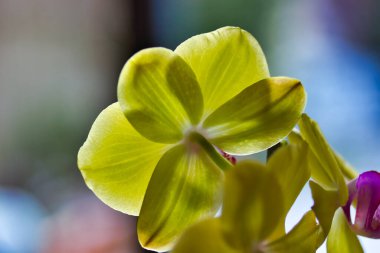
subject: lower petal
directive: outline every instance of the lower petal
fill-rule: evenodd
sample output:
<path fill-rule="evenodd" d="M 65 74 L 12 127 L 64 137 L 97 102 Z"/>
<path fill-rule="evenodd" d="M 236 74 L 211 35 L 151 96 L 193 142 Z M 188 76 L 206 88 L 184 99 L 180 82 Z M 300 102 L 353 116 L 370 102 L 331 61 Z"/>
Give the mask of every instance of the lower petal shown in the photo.
<path fill-rule="evenodd" d="M 353 252 L 358 253 L 362 253 L 364 252 L 356 235 L 352 232 L 348 223 L 345 215 L 342 209 L 340 207 L 335 213 L 332 224 L 331 229 L 328 236 L 327 243 L 327 253 L 335 253 L 337 252 L 342 253 L 351 253 Z"/>
<path fill-rule="evenodd" d="M 201 147 L 191 145 L 187 146 L 183 145 L 178 145 L 167 152 L 158 163 L 153 174 L 146 193 L 138 222 L 138 236 L 140 242 L 145 248 L 160 252 L 170 250 L 176 240 L 183 231 L 195 222 L 205 217 L 214 216 L 220 207 L 221 201 L 223 178 L 222 172 L 207 155 Z"/>
<path fill-rule="evenodd" d="M 268 244 L 265 248 L 264 252 L 277 253 L 288 253 L 290 248 L 292 253 L 309 253 L 315 252 L 320 245 L 324 240 L 320 226 L 316 223 L 316 219 L 315 215 L 312 211 L 308 211 L 303 217 L 300 221 L 289 233 L 275 241 Z"/>
<path fill-rule="evenodd" d="M 171 253 L 241 253 L 241 251 L 232 248 L 228 246 L 224 239 L 222 234 L 221 229 L 220 219 L 213 218 L 211 219 L 207 219 L 198 223 L 191 227 L 184 233 L 176 244 Z"/>

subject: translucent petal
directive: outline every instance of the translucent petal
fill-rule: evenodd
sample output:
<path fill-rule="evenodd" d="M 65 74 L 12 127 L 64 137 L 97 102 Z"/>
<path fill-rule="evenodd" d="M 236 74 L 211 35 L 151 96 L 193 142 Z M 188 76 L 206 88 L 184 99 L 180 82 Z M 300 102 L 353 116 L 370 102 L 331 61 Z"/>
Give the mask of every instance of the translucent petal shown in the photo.
<path fill-rule="evenodd" d="M 131 215 L 138 215 L 140 211 L 141 206 L 147 186 L 153 171 L 159 159 L 168 147 L 164 145 L 152 142 L 146 139 L 135 131 L 123 114 L 118 103 L 114 103 L 101 112 L 91 128 L 89 135 L 86 141 L 79 151 L 78 158 L 78 166 L 88 186 L 100 199 L 113 208 Z"/>
<path fill-rule="evenodd" d="M 312 208 L 316 215 L 321 225 L 326 237 L 329 232 L 331 225 L 335 212 L 340 206 L 340 198 L 338 190 L 326 190 L 318 184 L 310 180 L 309 184 L 311 189 L 312 195 L 314 202 L 314 204 Z"/>
<path fill-rule="evenodd" d="M 310 164 L 312 177 L 322 186 L 327 190 L 338 190 L 339 194 L 340 204 L 342 207 L 346 202 L 348 198 L 348 190 L 342 173 L 340 169 L 339 164 L 333 151 L 325 139 L 318 125 L 305 114 L 303 114 L 299 123 L 300 130 L 303 137 L 308 144 L 312 152 L 309 156 L 309 160 Z"/>
<path fill-rule="evenodd" d="M 258 43 L 252 35 L 242 29 L 235 27 L 224 27 L 212 32 L 198 35 L 191 38 L 179 45 L 175 51 L 189 64 L 195 73 L 201 87 L 205 103 L 205 113 L 209 114 L 250 85 L 262 79 L 269 77 L 269 73 L 265 57 Z"/>
<path fill-rule="evenodd" d="M 159 162 L 153 174 L 146 193 L 138 221 L 138 234 L 140 243 L 146 248 L 158 251 L 165 251 L 170 250 L 174 242 L 182 232 L 192 224 L 202 218 L 215 215 L 220 206 L 222 198 L 223 174 L 221 170 L 213 163 L 201 147 L 179 145 L 174 147 L 165 154 Z"/>
<path fill-rule="evenodd" d="M 149 48 L 141 51 L 134 55 L 126 64 L 121 73 L 118 88 L 118 98 L 124 113 L 135 129 L 145 137 L 153 141 L 165 143 L 173 143 L 181 139 L 185 129 L 191 125 L 196 125 L 199 121 L 203 112 L 203 100 L 200 88 L 193 72 L 189 66 L 177 54 L 170 50 L 163 48 Z"/>
<path fill-rule="evenodd" d="M 327 239 L 327 253 L 335 253 L 337 252 L 342 253 L 362 253 L 364 252 L 356 235 L 352 232 L 346 219 L 346 217 L 342 209 L 340 207 L 335 213 L 331 229 Z"/>
<path fill-rule="evenodd" d="M 298 121 L 304 108 L 306 99 L 306 95 L 301 83 L 297 80 L 285 77 L 275 77 L 262 80 L 250 86 L 220 107 L 206 119 L 203 125 L 207 132 L 208 139 L 214 144 L 223 150 L 230 154 L 245 155 L 255 153 L 266 149 L 274 145 L 291 132 L 292 129 Z"/>
<path fill-rule="evenodd" d="M 273 172 L 281 186 L 286 192 L 283 197 L 284 203 L 284 214 L 282 218 L 282 222 L 279 222 L 279 228 L 283 235 L 285 231 L 285 221 L 286 215 L 295 201 L 304 186 L 310 177 L 310 170 L 307 162 L 308 148 L 307 144 L 304 142 L 297 145 L 293 144 L 286 145 L 281 147 L 277 150 L 274 153 L 270 158 L 267 165 L 268 169 Z"/>
<path fill-rule="evenodd" d="M 214 218 L 212 219 L 207 219 L 198 223 L 186 230 L 179 240 L 176 244 L 174 248 L 171 252 L 174 253 L 240 253 L 242 251 L 231 248 L 225 241 L 221 231 L 221 225 L 219 219 Z"/>
<path fill-rule="evenodd" d="M 265 167 L 258 163 L 251 161 L 244 161 L 237 164 L 235 168 L 226 172 L 226 177 L 225 192 L 223 210 L 221 218 L 225 237 L 228 242 L 232 247 L 246 250 L 247 252 L 251 249 L 259 246 L 262 241 L 274 231 L 284 212 L 282 197 L 282 190 L 274 175 Z"/>
<path fill-rule="evenodd" d="M 264 248 L 263 252 L 278 253 L 290 253 L 288 252 L 297 253 L 314 253 L 324 240 L 321 229 L 317 223 L 314 213 L 312 211 L 308 211 L 303 217 L 300 221 L 289 233 L 282 237 L 277 240 L 270 243 Z"/>

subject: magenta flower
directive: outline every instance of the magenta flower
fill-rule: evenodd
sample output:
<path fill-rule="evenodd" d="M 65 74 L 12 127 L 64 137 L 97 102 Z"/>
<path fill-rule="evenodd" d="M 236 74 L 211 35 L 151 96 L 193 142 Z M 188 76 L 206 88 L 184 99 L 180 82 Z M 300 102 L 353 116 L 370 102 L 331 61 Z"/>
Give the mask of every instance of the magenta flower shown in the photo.
<path fill-rule="evenodd" d="M 370 171 L 362 173 L 357 179 L 350 182 L 348 186 L 349 188 L 349 198 L 347 203 L 343 208 L 349 222 L 354 232 L 359 235 L 365 236 L 371 238 L 380 238 L 380 173 L 375 171 Z M 354 223 L 352 223 L 351 218 L 350 206 L 355 199 L 357 200 L 356 211 Z"/>

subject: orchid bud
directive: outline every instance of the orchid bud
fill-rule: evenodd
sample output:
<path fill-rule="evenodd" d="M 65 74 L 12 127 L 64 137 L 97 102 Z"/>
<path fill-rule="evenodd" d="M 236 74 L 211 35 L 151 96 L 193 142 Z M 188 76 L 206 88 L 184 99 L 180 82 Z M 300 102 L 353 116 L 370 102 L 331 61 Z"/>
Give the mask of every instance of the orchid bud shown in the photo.
<path fill-rule="evenodd" d="M 368 171 L 360 174 L 358 178 L 352 181 L 348 184 L 349 190 L 349 198 L 347 203 L 343 208 L 345 212 L 346 216 L 348 220 L 351 225 L 352 229 L 356 234 L 364 236 L 371 238 L 380 238 L 380 173 L 375 171 Z M 351 205 L 355 199 L 357 200 L 356 211 L 354 223 L 352 223 L 351 218 L 351 213 L 350 209 Z"/>

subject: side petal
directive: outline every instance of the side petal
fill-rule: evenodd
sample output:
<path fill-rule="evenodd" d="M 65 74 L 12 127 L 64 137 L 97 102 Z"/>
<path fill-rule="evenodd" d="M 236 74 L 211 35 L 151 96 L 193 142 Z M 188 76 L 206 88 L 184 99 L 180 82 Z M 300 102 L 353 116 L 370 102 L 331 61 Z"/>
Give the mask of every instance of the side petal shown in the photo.
<path fill-rule="evenodd" d="M 222 234 L 221 225 L 219 219 L 214 218 L 212 219 L 207 219 L 196 224 L 192 226 L 187 230 L 183 234 L 180 238 L 171 252 L 174 253 L 240 253 L 242 251 L 231 248 L 225 241 Z"/>
<path fill-rule="evenodd" d="M 281 186 L 286 192 L 283 197 L 284 203 L 284 214 L 281 221 L 278 225 L 282 235 L 285 231 L 285 219 L 287 214 L 306 183 L 310 177 L 310 170 L 307 162 L 308 146 L 305 142 L 298 144 L 291 144 L 283 146 L 276 150 L 273 155 L 269 158 L 267 166 L 268 168 L 276 177 Z"/>
<path fill-rule="evenodd" d="M 262 241 L 274 231 L 283 214 L 283 208 L 282 189 L 276 178 L 269 172 L 267 168 L 257 162 L 247 161 L 243 161 L 237 164 L 235 168 L 226 172 L 226 176 L 225 193 L 223 205 L 223 210 L 221 218 L 224 234 L 227 241 L 232 247 L 242 249 L 248 252 L 256 247 L 259 247 Z"/>
<path fill-rule="evenodd" d="M 185 129 L 192 125 L 196 125 L 199 121 L 203 112 L 203 100 L 200 88 L 193 72 L 183 59 L 172 51 L 164 48 L 149 48 L 141 51 L 135 54 L 126 64 L 121 73 L 118 86 L 118 99 L 124 113 L 136 130 L 145 137 L 153 141 L 165 143 L 173 143 L 181 139 Z"/>
<path fill-rule="evenodd" d="M 209 140 L 218 147 L 230 154 L 245 155 L 255 153 L 266 149 L 272 146 L 289 134 L 298 121 L 305 106 L 306 96 L 305 92 L 301 84 L 298 80 L 285 77 L 275 77 L 262 80 L 250 86 L 220 107 L 206 119 L 203 125 L 207 132 Z"/>
<path fill-rule="evenodd" d="M 178 145 L 167 152 L 159 162 L 153 174 L 146 193 L 138 221 L 138 236 L 140 242 L 145 248 L 160 252 L 170 250 L 178 236 L 192 224 L 202 218 L 215 215 L 221 205 L 223 180 L 224 176 L 222 172 L 207 155 L 201 147 Z"/>
<path fill-rule="evenodd" d="M 340 207 L 335 213 L 331 229 L 328 236 L 327 241 L 327 253 L 335 253 L 337 252 L 342 253 L 364 253 L 360 243 L 356 235 L 352 232 L 350 228 L 343 210 Z"/>
<path fill-rule="evenodd" d="M 135 131 L 123 114 L 118 103 L 114 103 L 101 112 L 91 128 L 89 135 L 86 141 L 79 151 L 78 156 L 78 166 L 88 187 L 105 203 L 115 209 L 131 215 L 138 215 L 140 210 L 147 186 L 154 169 L 159 159 L 168 147 L 165 145 L 152 142 L 146 139 Z"/>
<path fill-rule="evenodd" d="M 324 240 L 321 230 L 320 226 L 316 223 L 316 219 L 314 214 L 312 211 L 308 211 L 303 217 L 295 227 L 287 234 L 277 240 L 272 242 L 265 246 L 263 252 L 278 253 L 286 253 L 290 252 L 299 253 L 313 253 L 317 250 Z"/>
<path fill-rule="evenodd" d="M 205 103 L 205 113 L 209 114 L 250 85 L 262 79 L 269 77 L 269 73 L 265 57 L 258 43 L 252 35 L 242 29 L 235 27 L 224 27 L 212 32 L 198 35 L 187 40 L 178 46 L 175 51 L 189 64 L 195 73 L 201 87 Z"/>
<path fill-rule="evenodd" d="M 327 190 L 331 190 L 332 191 L 337 190 L 339 193 L 340 206 L 344 206 L 348 198 L 348 189 L 334 152 L 324 137 L 318 125 L 305 114 L 303 114 L 299 123 L 302 136 L 309 145 L 312 152 L 309 157 L 312 178 Z"/>

